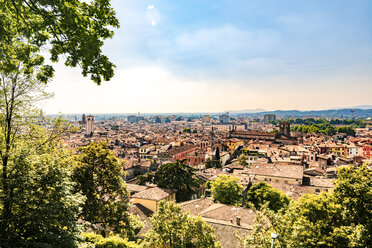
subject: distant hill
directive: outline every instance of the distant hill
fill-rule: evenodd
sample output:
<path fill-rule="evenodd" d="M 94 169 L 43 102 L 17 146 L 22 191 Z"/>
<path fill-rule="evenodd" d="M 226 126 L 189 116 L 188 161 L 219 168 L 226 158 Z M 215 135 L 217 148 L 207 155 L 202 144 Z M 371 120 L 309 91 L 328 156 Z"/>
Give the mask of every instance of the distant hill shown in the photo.
<path fill-rule="evenodd" d="M 354 109 L 364 109 L 365 110 L 372 109 L 372 105 L 361 105 L 352 107 Z"/>
<path fill-rule="evenodd" d="M 266 114 L 275 114 L 275 115 L 287 118 L 292 117 L 330 117 L 339 118 L 362 117 L 372 117 L 372 108 L 370 109 L 365 109 L 350 108 L 346 109 L 322 110 L 307 111 L 291 110 L 284 110 L 268 111 L 256 113 L 245 113 L 246 115 L 255 116 L 262 116 Z"/>
<path fill-rule="evenodd" d="M 245 110 L 229 110 L 222 113 L 224 113 L 228 112 L 229 113 L 235 114 L 246 113 L 258 113 L 266 111 L 265 109 L 247 109 Z"/>

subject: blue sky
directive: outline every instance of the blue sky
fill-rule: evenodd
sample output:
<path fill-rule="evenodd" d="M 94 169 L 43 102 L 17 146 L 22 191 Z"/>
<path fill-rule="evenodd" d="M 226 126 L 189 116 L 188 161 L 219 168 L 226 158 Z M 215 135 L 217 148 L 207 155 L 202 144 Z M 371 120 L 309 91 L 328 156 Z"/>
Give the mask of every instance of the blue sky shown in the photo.
<path fill-rule="evenodd" d="M 59 64 L 51 90 L 55 92 L 55 99 L 45 105 L 46 112 L 61 112 L 65 113 L 78 112 L 177 112 L 222 111 L 230 109 L 247 109 L 254 108 L 277 109 L 320 109 L 367 104 L 371 104 L 372 82 L 372 1 L 355 0 L 351 1 L 328 1 L 234 0 L 197 1 L 193 0 L 163 0 L 153 1 L 113 0 L 112 3 L 121 24 L 113 39 L 106 42 L 104 50 L 117 66 L 115 78 L 99 87 L 95 86 L 73 69 L 67 69 Z M 66 89 L 73 87 L 80 93 L 75 95 Z M 87 92 L 83 97 L 80 92 Z M 102 101 L 97 104 L 97 97 Z"/>

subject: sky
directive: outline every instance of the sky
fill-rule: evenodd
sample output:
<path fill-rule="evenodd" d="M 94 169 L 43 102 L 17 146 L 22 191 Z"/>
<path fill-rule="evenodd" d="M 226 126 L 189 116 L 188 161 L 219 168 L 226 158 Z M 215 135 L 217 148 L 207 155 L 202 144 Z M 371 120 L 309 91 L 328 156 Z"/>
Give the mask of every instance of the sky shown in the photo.
<path fill-rule="evenodd" d="M 55 64 L 56 74 L 48 89 L 55 94 L 54 98 L 43 103 L 42 108 L 47 113 L 131 113 L 200 112 L 219 112 L 231 110 L 258 109 L 273 110 L 284 109 L 314 110 L 372 104 L 372 1 L 368 0 L 233 0 L 111 0 L 121 25 L 111 40 L 106 40 L 103 51 L 116 65 L 114 78 L 98 86 L 82 75 L 79 69 L 66 67 L 62 64 Z"/>

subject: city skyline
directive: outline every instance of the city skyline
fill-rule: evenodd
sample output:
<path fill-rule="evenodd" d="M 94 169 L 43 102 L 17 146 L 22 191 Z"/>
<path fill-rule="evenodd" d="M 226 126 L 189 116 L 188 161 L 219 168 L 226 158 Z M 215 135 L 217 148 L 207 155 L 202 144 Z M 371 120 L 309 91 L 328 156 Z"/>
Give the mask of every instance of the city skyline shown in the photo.
<path fill-rule="evenodd" d="M 310 3 L 291 1 L 229 1 L 176 1 L 121 1 L 117 0 L 112 3 L 121 24 L 120 29 L 116 30 L 113 39 L 105 42 L 104 51 L 116 65 L 115 76 L 110 82 L 102 82 L 102 86 L 97 86 L 87 78 L 83 77 L 78 69 L 67 68 L 60 63 L 55 66 L 56 72 L 53 81 L 49 83 L 49 90 L 55 93 L 55 98 L 43 103 L 42 107 L 46 113 L 135 113 L 139 111 L 144 113 L 175 112 L 220 112 L 230 110 L 253 109 L 258 108 L 268 110 L 284 109 L 315 110 L 362 105 L 371 105 L 370 94 L 372 90 L 372 26 L 368 20 L 372 12 L 372 4 L 368 1 L 351 2 L 347 1 L 314 1 Z"/>

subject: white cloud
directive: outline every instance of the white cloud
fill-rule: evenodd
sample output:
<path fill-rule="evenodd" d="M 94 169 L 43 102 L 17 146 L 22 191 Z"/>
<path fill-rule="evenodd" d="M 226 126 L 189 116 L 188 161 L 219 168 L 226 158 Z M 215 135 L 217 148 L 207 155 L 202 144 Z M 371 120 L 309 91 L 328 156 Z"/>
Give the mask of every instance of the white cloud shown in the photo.
<path fill-rule="evenodd" d="M 152 20 L 151 24 L 152 26 L 156 26 L 156 24 L 157 24 L 155 20 Z"/>
<path fill-rule="evenodd" d="M 147 9 L 151 10 L 149 9 L 154 9 L 156 7 L 153 5 L 149 5 L 148 4 Z"/>

